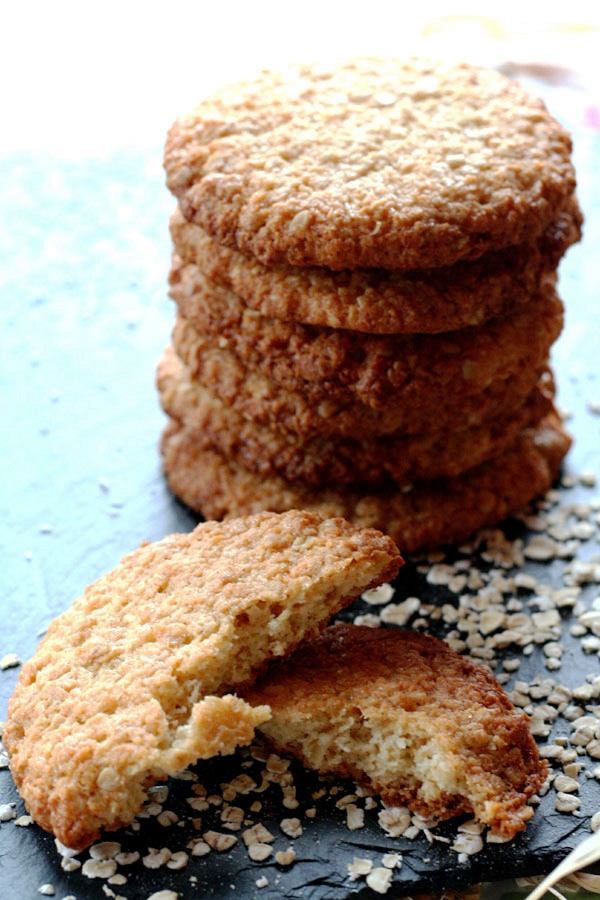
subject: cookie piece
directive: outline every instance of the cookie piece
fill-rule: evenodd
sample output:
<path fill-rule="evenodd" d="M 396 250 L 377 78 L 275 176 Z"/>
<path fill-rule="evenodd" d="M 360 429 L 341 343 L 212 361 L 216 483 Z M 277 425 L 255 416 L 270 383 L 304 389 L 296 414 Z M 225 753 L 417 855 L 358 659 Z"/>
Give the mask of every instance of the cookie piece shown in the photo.
<path fill-rule="evenodd" d="M 377 408 L 357 401 L 351 390 L 334 384 L 328 392 L 328 383 L 303 383 L 297 391 L 287 390 L 258 371 L 248 367 L 226 347 L 218 346 L 218 339 L 216 345 L 207 348 L 195 358 L 189 376 L 246 419 L 276 429 L 283 429 L 308 437 L 327 437 L 335 435 L 365 438 L 402 431 L 409 435 L 444 431 L 456 428 L 457 422 L 462 427 L 476 426 L 496 416 L 509 415 L 510 411 L 520 406 L 533 391 L 548 363 L 545 355 L 524 360 L 515 374 L 507 379 L 498 379 L 479 392 L 458 393 L 447 379 L 436 386 L 436 391 L 415 391 L 409 383 L 404 390 L 389 394 L 386 403 Z"/>
<path fill-rule="evenodd" d="M 68 846 L 79 850 L 94 841 L 102 829 L 112 830 L 132 821 L 141 808 L 148 786 L 198 760 L 233 750 L 239 744 L 251 741 L 255 727 L 269 717 L 267 706 L 252 707 L 231 692 L 253 677 L 268 659 L 283 654 L 306 634 L 315 634 L 334 612 L 362 592 L 367 585 L 394 577 L 402 561 L 394 544 L 381 534 L 307 512 L 292 511 L 282 516 L 266 512 L 250 518 L 200 524 L 191 534 L 172 535 L 156 543 L 143 545 L 93 585 L 64 613 L 52 623 L 34 656 L 23 668 L 10 704 L 4 738 L 14 779 L 33 818 Z"/>
<path fill-rule="evenodd" d="M 407 435 L 402 432 L 362 440 L 342 437 L 306 438 L 279 428 L 272 428 L 247 420 L 191 378 L 189 371 L 170 347 L 162 357 L 157 370 L 157 383 L 162 407 L 167 414 L 195 432 L 195 440 L 200 448 L 216 450 L 225 457 L 235 459 L 250 471 L 262 476 L 279 475 L 291 481 L 299 480 L 315 487 L 356 482 L 376 483 L 389 479 L 404 485 L 414 480 L 456 475 L 500 454 L 513 443 L 521 429 L 536 423 L 551 410 L 555 386 L 549 372 L 542 376 L 532 395 L 521 405 L 503 416 L 473 427 L 425 434 Z"/>
<path fill-rule="evenodd" d="M 161 443 L 164 470 L 170 489 L 190 507 L 210 519 L 255 512 L 261 509 L 282 510 L 292 508 L 312 509 L 326 515 L 342 516 L 358 524 L 379 528 L 396 540 L 406 553 L 465 540 L 480 528 L 497 523 L 510 514 L 518 512 L 552 485 L 571 442 L 556 414 L 550 414 L 537 426 L 521 433 L 515 443 L 500 456 L 454 478 L 417 482 L 408 490 L 392 485 L 312 488 L 277 477 L 260 477 L 214 451 L 200 448 L 194 432 L 171 420 L 164 432 Z"/>
<path fill-rule="evenodd" d="M 308 324 L 379 334 L 394 333 L 439 333 L 478 325 L 500 315 L 507 315 L 538 292 L 542 280 L 555 269 L 568 247 L 580 239 L 582 218 L 576 199 L 572 198 L 536 244 L 513 246 L 498 252 L 489 252 L 477 261 L 436 269 L 402 272 L 379 269 L 346 270 L 335 272 L 322 268 L 304 268 L 279 265 L 269 267 L 213 240 L 202 228 L 186 220 L 178 208 L 171 218 L 170 227 L 176 253 L 170 283 L 182 310 L 192 308 L 192 295 L 202 290 L 197 271 L 211 281 L 238 295 L 247 307 L 269 317 Z"/>
<path fill-rule="evenodd" d="M 178 120 L 168 134 L 164 158 L 168 186 L 178 199 L 185 218 L 200 225 L 218 242 L 253 256 L 266 265 L 323 266 L 335 270 L 364 267 L 403 269 L 437 267 L 478 257 L 491 250 L 534 241 L 553 221 L 575 189 L 570 136 L 550 115 L 541 100 L 531 98 L 519 84 L 489 69 L 417 59 L 353 59 L 330 70 L 317 66 L 300 66 L 283 74 L 263 72 L 255 80 L 225 88 Z"/>
<path fill-rule="evenodd" d="M 286 391 L 301 393 L 314 406 L 325 400 L 342 405 L 360 403 L 377 410 L 385 409 L 391 403 L 409 408 L 446 404 L 448 394 L 470 397 L 483 391 L 493 382 L 511 377 L 523 367 L 539 367 L 562 330 L 564 309 L 555 289 L 555 276 L 548 277 L 535 297 L 508 316 L 495 319 L 480 326 L 434 335 L 370 335 L 346 330 L 322 328 L 267 318 L 250 310 L 233 294 L 210 284 L 198 273 L 202 287 L 185 305 L 173 331 L 172 343 L 194 378 L 203 367 L 205 354 L 227 348 L 248 369 L 262 374 Z"/>
<path fill-rule="evenodd" d="M 278 751 L 298 757 L 307 766 L 328 775 L 353 778 L 377 792 L 388 805 L 407 805 L 422 816 L 446 819 L 462 813 L 473 813 L 476 819 L 490 827 L 492 833 L 508 840 L 524 828 L 534 812 L 528 801 L 544 784 L 547 768 L 530 733 L 528 716 L 516 709 L 488 669 L 454 652 L 445 642 L 418 632 L 340 624 L 329 628 L 312 641 L 304 641 L 288 659 L 273 664 L 255 686 L 243 694 L 251 704 L 269 704 L 272 717 L 260 728 Z"/>

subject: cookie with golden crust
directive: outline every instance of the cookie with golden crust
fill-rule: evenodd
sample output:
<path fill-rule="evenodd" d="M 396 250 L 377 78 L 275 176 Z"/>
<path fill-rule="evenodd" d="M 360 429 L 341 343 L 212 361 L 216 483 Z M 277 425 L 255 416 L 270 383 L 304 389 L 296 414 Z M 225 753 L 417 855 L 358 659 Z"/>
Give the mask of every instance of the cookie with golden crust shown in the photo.
<path fill-rule="evenodd" d="M 517 512 L 552 485 L 571 442 L 556 414 L 551 414 L 535 427 L 523 431 L 512 446 L 500 456 L 456 477 L 417 482 L 408 490 L 389 484 L 374 486 L 335 486 L 316 489 L 275 476 L 261 477 L 214 451 L 201 448 L 194 433 L 172 419 L 163 433 L 161 444 L 164 471 L 170 488 L 183 502 L 207 518 L 221 518 L 255 512 L 262 509 L 281 510 L 292 508 L 306 508 L 327 515 L 342 516 L 355 523 L 384 530 L 409 554 L 423 548 L 464 541 L 480 528 L 498 523 L 510 514 Z"/>
<path fill-rule="evenodd" d="M 318 437 L 306 438 L 279 428 L 272 428 L 247 420 L 192 379 L 187 368 L 169 347 L 157 368 L 157 383 L 162 407 L 167 414 L 195 432 L 199 447 L 216 450 L 225 457 L 234 459 L 251 471 L 263 476 L 279 475 L 291 481 L 299 480 L 315 487 L 356 482 L 376 483 L 390 479 L 401 485 L 414 480 L 456 475 L 502 453 L 525 427 L 535 424 L 551 410 L 555 384 L 547 372 L 524 403 L 507 414 L 477 426 L 416 435 L 397 433 L 371 438 Z"/>
<path fill-rule="evenodd" d="M 374 409 L 384 410 L 391 401 L 409 408 L 420 407 L 431 397 L 443 404 L 448 393 L 469 397 L 484 390 L 493 382 L 510 378 L 525 366 L 538 366 L 548 355 L 563 326 L 563 305 L 556 293 L 553 275 L 545 280 L 538 294 L 509 315 L 466 329 L 438 334 L 373 335 L 345 330 L 303 325 L 265 317 L 247 308 L 236 296 L 205 281 L 202 288 L 184 308 L 189 316 L 179 316 L 172 337 L 175 349 L 188 366 L 193 377 L 201 370 L 207 353 L 225 348 L 251 371 L 260 373 L 286 391 L 302 393 L 314 406 L 324 399 L 344 405 L 359 403 Z"/>
<path fill-rule="evenodd" d="M 289 658 L 271 665 L 262 678 L 244 696 L 252 703 L 269 704 L 272 717 L 260 728 L 279 752 L 296 756 L 307 766 L 325 774 L 353 778 L 377 792 L 388 805 L 407 805 L 422 816 L 446 819 L 462 813 L 472 813 L 478 821 L 490 827 L 492 833 L 508 840 L 524 828 L 535 812 L 527 802 L 544 784 L 547 768 L 530 733 L 528 716 L 516 708 L 488 669 L 454 652 L 445 642 L 419 632 L 341 624 L 330 627 L 313 640 L 303 642 Z"/>
<path fill-rule="evenodd" d="M 179 209 L 172 215 L 170 226 L 176 255 L 170 277 L 174 296 L 182 310 L 192 308 L 193 295 L 204 291 L 204 279 L 198 277 L 198 271 L 207 279 L 238 295 L 245 305 L 265 316 L 308 324 L 373 333 L 433 333 L 456 330 L 480 324 L 499 315 L 507 315 L 538 292 L 542 279 L 555 269 L 566 249 L 580 238 L 582 218 L 577 202 L 572 198 L 537 243 L 510 247 L 498 252 L 489 252 L 478 260 L 435 269 L 402 272 L 379 269 L 344 270 L 336 272 L 323 268 L 306 268 L 277 265 L 268 267 L 234 249 L 218 244 L 199 226 L 186 220 Z"/>
<path fill-rule="evenodd" d="M 167 137 L 164 160 L 168 186 L 178 199 L 185 218 L 202 226 L 216 241 L 255 257 L 266 265 L 322 266 L 335 270 L 364 267 L 407 269 L 437 267 L 479 257 L 490 250 L 535 241 L 556 218 L 575 188 L 570 135 L 550 115 L 541 100 L 531 98 L 519 84 L 491 70 L 466 65 L 415 59 L 354 59 L 335 67 L 301 66 L 282 74 L 265 72 L 252 81 L 225 88 L 176 121 Z"/>
<path fill-rule="evenodd" d="M 435 391 L 415 390 L 409 382 L 402 391 L 392 392 L 376 406 L 360 402 L 352 390 L 340 385 L 326 382 L 305 382 L 295 391 L 284 388 L 258 370 L 248 367 L 227 347 L 215 344 L 194 355 L 189 376 L 248 420 L 277 429 L 282 429 L 306 436 L 328 437 L 335 435 L 364 438 L 400 431 L 410 434 L 441 432 L 450 428 L 476 426 L 496 416 L 507 415 L 527 400 L 547 366 L 547 358 L 541 354 L 523 361 L 515 374 L 505 379 L 497 379 L 478 392 L 457 392 L 451 381 L 441 381 L 435 385 Z"/>
<path fill-rule="evenodd" d="M 149 786 L 199 759 L 228 752 L 252 739 L 255 727 L 269 717 L 268 706 L 251 706 L 233 693 L 238 685 L 252 679 L 267 660 L 285 653 L 307 634 L 315 634 L 338 609 L 362 592 L 367 585 L 387 580 L 397 572 L 402 559 L 392 541 L 380 533 L 307 512 L 292 511 L 284 515 L 268 513 L 221 523 L 202 523 L 190 534 L 172 535 L 154 544 L 144 544 L 98 581 L 50 625 L 34 656 L 23 668 L 10 703 L 4 737 L 14 779 L 33 818 L 68 846 L 79 850 L 94 841 L 102 829 L 112 830 L 132 821 L 141 808 Z"/>

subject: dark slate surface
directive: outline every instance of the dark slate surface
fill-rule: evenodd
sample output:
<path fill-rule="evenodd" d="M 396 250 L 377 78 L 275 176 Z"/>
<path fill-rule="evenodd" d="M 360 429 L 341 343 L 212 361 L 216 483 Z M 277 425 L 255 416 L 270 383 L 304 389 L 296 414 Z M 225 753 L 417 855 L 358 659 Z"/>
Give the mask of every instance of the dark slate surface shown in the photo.
<path fill-rule="evenodd" d="M 165 291 L 170 249 L 167 225 L 172 203 L 163 186 L 159 146 L 141 154 L 123 152 L 107 158 L 73 162 L 36 156 L 0 157 L 0 274 L 3 356 L 0 372 L 3 411 L 1 529 L 0 656 L 13 651 L 23 660 L 31 654 L 46 624 L 94 580 L 139 543 L 194 526 L 195 517 L 168 493 L 161 477 L 157 443 L 162 421 L 153 386 L 155 364 L 169 337 L 174 312 Z M 318 817 L 304 821 L 304 835 L 295 842 L 297 864 L 285 871 L 272 862 L 252 864 L 240 843 L 231 853 L 191 859 L 186 869 L 150 871 L 139 864 L 125 870 L 129 883 L 109 889 L 132 900 L 168 888 L 182 896 L 340 898 L 373 895 L 362 882 L 348 882 L 345 866 L 356 856 L 370 856 L 377 865 L 383 852 L 400 851 L 405 859 L 388 896 L 546 871 L 589 831 L 589 818 L 600 806 L 600 785 L 591 779 L 582 791 L 582 817 L 556 814 L 552 792 L 545 798 L 527 833 L 508 845 L 492 845 L 462 865 L 443 843 L 388 839 L 371 813 L 363 830 L 350 832 L 334 798 L 318 800 Z M 574 472 L 599 468 L 600 417 L 589 412 L 589 401 L 600 403 L 600 335 L 599 135 L 583 126 L 575 134 L 581 199 L 587 219 L 585 242 L 571 251 L 561 270 L 561 292 L 567 304 L 567 325 L 554 353 L 562 406 L 573 411 L 571 427 L 576 439 L 567 467 Z M 42 883 L 52 883 L 58 896 L 105 898 L 105 882 L 61 871 L 52 838 L 35 827 L 19 828 L 9 821 L 0 824 L 0 882 L 3 896 L 35 898 Z M 138 835 L 128 830 L 115 836 L 126 850 L 166 846 L 175 851 L 198 835 L 190 821 L 188 782 L 172 782 L 166 807 L 180 813 L 184 826 L 161 827 L 154 819 L 143 820 Z M 290 846 L 278 824 L 283 815 L 294 816 L 313 804 L 310 794 L 321 783 L 294 765 L 300 810 L 282 811 L 277 785 L 260 795 L 250 794 L 233 801 L 245 808 L 258 797 L 265 806 L 252 820 L 264 822 L 277 837 L 276 850 Z M 259 764 L 242 754 L 196 767 L 196 775 L 210 790 L 241 771 L 258 772 Z M 566 662 L 558 678 L 574 686 L 599 667 L 597 656 L 584 656 L 565 626 Z M 427 586 L 418 573 L 408 566 L 400 579 L 397 598 L 417 593 L 439 603 L 448 599 L 444 589 Z M 7 769 L 0 770 L 0 803 L 16 802 L 18 815 L 23 812 Z M 18 673 L 16 668 L 0 672 L 0 719 Z M 562 562 L 545 567 L 530 564 L 527 569 L 559 580 Z M 518 679 L 545 670 L 536 655 L 522 666 Z M 217 814 L 203 813 L 203 828 L 222 830 Z M 599 553 L 599 545 L 587 542 L 581 551 L 583 559 Z M 587 501 L 595 492 L 579 486 L 577 496 Z M 258 890 L 255 881 L 265 874 L 269 886 Z M 586 598 L 597 595 L 597 585 L 586 587 Z M 453 836 L 453 825 L 439 831 Z"/>

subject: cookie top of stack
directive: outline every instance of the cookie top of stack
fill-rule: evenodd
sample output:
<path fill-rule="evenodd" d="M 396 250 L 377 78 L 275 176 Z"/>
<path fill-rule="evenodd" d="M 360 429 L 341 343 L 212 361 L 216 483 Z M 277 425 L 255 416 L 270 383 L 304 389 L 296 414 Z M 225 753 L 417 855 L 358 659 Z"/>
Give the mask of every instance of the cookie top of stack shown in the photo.
<path fill-rule="evenodd" d="M 252 82 L 226 88 L 174 123 L 168 137 L 165 158 L 168 186 L 177 197 L 184 217 L 205 229 L 217 242 L 252 256 L 265 265 L 322 266 L 332 270 L 378 267 L 388 269 L 418 269 L 451 265 L 514 245 L 538 241 L 565 206 L 575 187 L 569 134 L 550 116 L 541 100 L 531 98 L 520 86 L 492 70 L 422 60 L 356 59 L 333 70 L 302 66 L 284 75 L 265 73 Z"/>

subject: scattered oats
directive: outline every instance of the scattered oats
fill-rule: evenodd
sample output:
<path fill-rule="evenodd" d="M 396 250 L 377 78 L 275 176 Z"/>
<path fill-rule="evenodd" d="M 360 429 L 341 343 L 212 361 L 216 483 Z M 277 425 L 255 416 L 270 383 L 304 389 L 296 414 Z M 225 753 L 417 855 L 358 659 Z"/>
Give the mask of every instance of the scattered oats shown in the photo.
<path fill-rule="evenodd" d="M 382 867 L 373 868 L 367 875 L 366 880 L 367 886 L 376 893 L 383 894 L 387 893 L 391 885 L 392 879 L 392 873 L 389 869 Z"/>
<path fill-rule="evenodd" d="M 167 863 L 171 857 L 171 851 L 167 848 L 156 849 L 154 848 L 149 848 L 149 854 L 143 857 L 142 858 L 142 862 L 145 867 L 151 869 L 158 869 Z"/>
<path fill-rule="evenodd" d="M 234 807 L 228 806 L 223 808 L 220 818 L 224 826 L 230 830 L 238 830 L 241 828 L 244 817 L 244 810 L 239 807 Z"/>
<path fill-rule="evenodd" d="M 189 797 L 186 801 L 190 806 L 193 809 L 197 811 L 204 811 L 209 808 L 209 804 L 204 798 L 200 797 Z"/>
<path fill-rule="evenodd" d="M 15 819 L 13 825 L 21 827 L 27 827 L 33 824 L 33 819 L 30 815 L 24 814 Z"/>
<path fill-rule="evenodd" d="M 16 819 L 17 816 L 16 811 L 16 803 L 5 803 L 0 805 L 0 822 L 4 822 Z"/>
<path fill-rule="evenodd" d="M 208 804 L 217 807 L 222 805 L 224 799 L 220 795 L 216 794 L 211 794 L 206 797 Z"/>
<path fill-rule="evenodd" d="M 285 759 L 275 754 L 270 754 L 266 761 L 266 767 L 268 771 L 281 774 L 286 773 L 290 765 L 290 760 Z"/>
<path fill-rule="evenodd" d="M 373 589 L 365 591 L 362 595 L 362 599 L 371 605 L 383 605 L 389 602 L 393 596 L 395 592 L 394 588 L 389 583 L 385 583 Z"/>
<path fill-rule="evenodd" d="M 455 573 L 454 569 L 451 565 L 440 563 L 431 566 L 426 575 L 426 580 L 429 584 L 436 585 L 448 585 Z"/>
<path fill-rule="evenodd" d="M 365 803 L 364 805 L 366 810 L 371 810 L 376 808 L 378 804 L 377 805 L 377 800 L 373 797 L 370 796 L 365 799 Z"/>
<path fill-rule="evenodd" d="M 562 793 L 569 794 L 579 791 L 579 783 L 575 779 L 563 774 L 558 774 L 554 780 L 553 785 L 556 790 Z"/>
<path fill-rule="evenodd" d="M 382 858 L 382 863 L 384 867 L 391 869 L 396 868 L 400 868 L 402 861 L 402 856 L 397 853 L 386 853 Z"/>
<path fill-rule="evenodd" d="M 556 794 L 555 807 L 558 812 L 571 813 L 579 809 L 581 802 L 579 798 L 572 795 L 559 791 Z"/>
<path fill-rule="evenodd" d="M 275 855 L 275 859 L 276 863 L 282 866 L 289 866 L 293 864 L 296 858 L 296 852 L 291 848 L 286 849 L 288 850 L 282 851 L 278 851 Z"/>
<path fill-rule="evenodd" d="M 208 843 L 201 839 L 193 839 L 186 846 L 190 849 L 192 857 L 199 857 L 207 855 L 210 853 L 211 849 Z"/>
<path fill-rule="evenodd" d="M 552 641 L 547 643 L 543 647 L 543 652 L 546 657 L 552 659 L 560 659 L 564 653 L 564 649 L 561 644 Z"/>
<path fill-rule="evenodd" d="M 63 857 L 72 857 L 76 856 L 80 852 L 72 848 L 67 847 L 61 842 L 55 838 L 54 842 L 57 852 Z"/>
<path fill-rule="evenodd" d="M 63 857 L 61 860 L 61 869 L 66 872 L 72 872 L 77 870 L 81 868 L 81 862 L 73 858 L 69 858 Z"/>
<path fill-rule="evenodd" d="M 518 670 L 521 664 L 521 660 L 517 658 L 513 658 L 509 659 L 504 659 L 503 664 L 504 669 L 508 672 L 513 672 Z"/>
<path fill-rule="evenodd" d="M 112 885 L 123 885 L 127 883 L 128 879 L 123 875 L 118 873 L 108 879 L 108 883 Z"/>
<path fill-rule="evenodd" d="M 317 811 L 315 807 L 311 807 L 313 808 L 306 809 L 304 815 L 308 818 L 315 818 L 316 816 Z"/>
<path fill-rule="evenodd" d="M 189 858 L 188 854 L 183 851 L 179 851 L 172 854 L 170 858 L 166 863 L 167 867 L 174 870 L 178 870 L 183 868 L 188 865 Z"/>
<path fill-rule="evenodd" d="M 3 656 L 0 660 L 0 670 L 4 670 L 15 667 L 19 666 L 21 662 L 20 658 L 13 651 Z"/>
<path fill-rule="evenodd" d="M 490 634 L 503 626 L 506 616 L 504 610 L 492 607 L 482 613 L 479 624 L 480 631 L 484 635 Z"/>
<path fill-rule="evenodd" d="M 45 883 L 38 888 L 38 893 L 43 895 L 50 896 L 55 896 L 55 889 L 53 885 L 49 883 Z"/>
<path fill-rule="evenodd" d="M 92 845 L 89 849 L 90 858 L 97 860 L 107 860 L 115 858 L 121 851 L 121 845 L 117 842 L 105 841 Z"/>
<path fill-rule="evenodd" d="M 230 787 L 234 789 L 238 793 L 244 795 L 249 793 L 254 790 L 257 786 L 256 782 L 251 777 L 244 773 L 242 773 L 234 778 L 230 783 Z"/>
<path fill-rule="evenodd" d="M 269 844 L 257 842 L 256 843 L 250 844 L 247 849 L 248 855 L 252 861 L 261 862 L 267 859 L 272 853 L 273 849 Z"/>
<path fill-rule="evenodd" d="M 148 794 L 151 799 L 156 802 L 160 804 L 165 803 L 168 797 L 169 793 L 169 789 L 167 785 L 157 785 L 152 787 L 148 790 Z"/>
<path fill-rule="evenodd" d="M 353 863 L 347 865 L 350 880 L 354 881 L 361 877 L 369 874 L 373 867 L 372 861 L 366 858 L 354 857 Z"/>
<path fill-rule="evenodd" d="M 301 836 L 303 832 L 302 826 L 300 820 L 297 818 L 285 818 L 281 820 L 280 825 L 281 830 L 290 838 L 297 838 Z"/>
<path fill-rule="evenodd" d="M 358 807 L 354 804 L 349 804 L 346 806 L 347 822 L 347 828 L 350 830 L 357 830 L 364 827 L 364 809 Z"/>
<path fill-rule="evenodd" d="M 256 843 L 270 843 L 274 841 L 275 837 L 261 822 L 250 828 L 245 830 L 242 834 L 242 838 L 247 847 Z"/>
<path fill-rule="evenodd" d="M 411 822 L 411 818 L 409 810 L 404 807 L 387 807 L 379 811 L 378 818 L 379 824 L 390 837 L 398 837 L 403 836 L 409 827 Z"/>
<path fill-rule="evenodd" d="M 368 613 L 363 615 L 359 615 L 354 618 L 354 624 L 366 627 L 378 628 L 381 622 L 380 617 L 374 614 Z"/>
<path fill-rule="evenodd" d="M 482 850 L 484 845 L 480 834 L 473 834 L 465 832 L 460 832 L 457 836 L 452 844 L 452 848 L 456 853 L 465 854 L 468 856 L 474 855 Z"/>
<path fill-rule="evenodd" d="M 83 875 L 89 878 L 98 878 L 107 879 L 116 873 L 117 867 L 117 862 L 113 859 L 97 859 L 91 858 L 84 862 L 81 870 Z"/>
<path fill-rule="evenodd" d="M 420 606 L 420 600 L 415 597 L 411 597 L 398 604 L 390 604 L 381 611 L 380 617 L 381 621 L 387 624 L 394 624 L 400 626 L 406 625 L 409 620 L 418 610 Z"/>
<path fill-rule="evenodd" d="M 179 893 L 171 890 L 161 890 L 154 893 L 147 898 L 147 900 L 178 900 L 179 896 Z"/>
<path fill-rule="evenodd" d="M 545 663 L 547 668 L 551 671 L 557 671 L 562 667 L 562 663 L 560 659 L 553 657 L 549 657 Z"/>
<path fill-rule="evenodd" d="M 265 887 L 268 886 L 269 882 L 265 875 L 260 877 L 260 878 L 256 880 L 255 885 L 260 889 Z"/>
<path fill-rule="evenodd" d="M 121 866 L 131 865 L 137 862 L 140 858 L 140 853 L 137 851 L 133 851 L 131 852 L 126 852 L 118 853 L 115 857 L 116 862 Z"/>
<path fill-rule="evenodd" d="M 589 471 L 580 474 L 579 478 L 580 482 L 583 486 L 595 487 L 597 482 L 597 477 L 595 472 Z M 600 411 L 600 405 L 599 407 L 599 413 Z"/>
<path fill-rule="evenodd" d="M 217 832 L 215 831 L 208 831 L 203 834 L 204 839 L 211 849 L 215 850 L 218 852 L 224 852 L 232 848 L 237 843 L 237 839 L 235 836 Z"/>
<path fill-rule="evenodd" d="M 336 801 L 336 808 L 341 809 L 356 801 L 358 794 L 348 794 Z"/>
<path fill-rule="evenodd" d="M 250 807 L 250 812 L 257 813 L 261 811 L 262 809 L 262 802 L 257 800 L 252 803 Z"/>
<path fill-rule="evenodd" d="M 590 822 L 591 828 L 593 832 L 600 830 L 600 812 L 596 812 L 592 817 Z"/>

